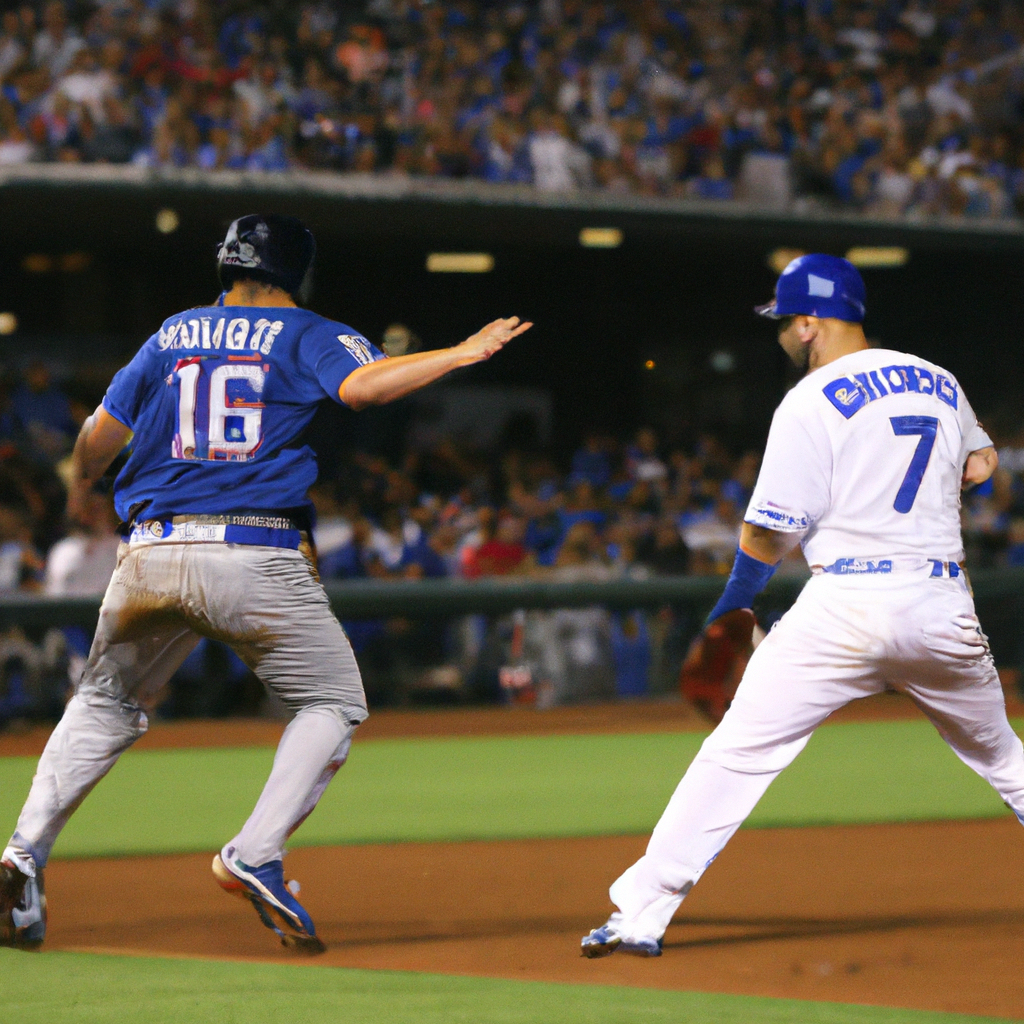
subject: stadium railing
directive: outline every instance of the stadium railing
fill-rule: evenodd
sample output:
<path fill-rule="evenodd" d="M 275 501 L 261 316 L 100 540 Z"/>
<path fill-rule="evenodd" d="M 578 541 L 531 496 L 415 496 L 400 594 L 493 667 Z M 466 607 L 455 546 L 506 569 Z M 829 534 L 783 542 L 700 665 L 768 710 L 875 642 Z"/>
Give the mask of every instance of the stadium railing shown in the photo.
<path fill-rule="evenodd" d="M 669 576 L 643 580 L 620 579 L 603 582 L 571 583 L 526 579 L 493 578 L 475 581 L 377 581 L 327 582 L 326 589 L 336 615 L 345 620 L 400 616 L 418 619 L 439 618 L 468 614 L 500 614 L 521 609 L 581 608 L 601 605 L 614 611 L 677 605 L 698 609 L 711 608 L 724 587 L 724 577 Z M 93 628 L 98 618 L 100 598 L 72 598 L 19 594 L 0 598 L 0 627 L 81 625 Z M 971 575 L 977 602 L 982 606 L 1024 597 L 1024 568 L 983 570 Z M 790 606 L 806 581 L 801 577 L 776 577 L 759 600 L 777 610 Z"/>
<path fill-rule="evenodd" d="M 412 176 L 294 169 L 284 172 L 272 172 L 98 164 L 29 163 L 0 166 L 0 194 L 11 194 L 23 189 L 58 188 L 65 198 L 74 190 L 86 189 L 95 204 L 105 192 L 120 199 L 127 193 L 159 195 L 162 202 L 174 203 L 188 196 L 204 195 L 220 203 L 225 196 L 270 196 L 331 204 L 345 201 L 399 203 L 413 201 L 464 207 L 506 207 L 665 217 L 693 217 L 718 223 L 771 224 L 792 227 L 822 225 L 855 230 L 863 244 L 864 232 L 882 228 L 890 245 L 894 228 L 901 238 L 937 232 L 951 237 L 1020 241 L 1024 236 L 1024 224 L 1017 218 L 982 218 L 939 215 L 914 218 L 867 216 L 855 210 L 800 208 L 777 209 L 750 202 L 628 195 L 591 188 L 549 192 L 524 184 L 493 183 L 474 179 L 421 178 Z M 32 212 L 39 215 L 38 201 Z"/>

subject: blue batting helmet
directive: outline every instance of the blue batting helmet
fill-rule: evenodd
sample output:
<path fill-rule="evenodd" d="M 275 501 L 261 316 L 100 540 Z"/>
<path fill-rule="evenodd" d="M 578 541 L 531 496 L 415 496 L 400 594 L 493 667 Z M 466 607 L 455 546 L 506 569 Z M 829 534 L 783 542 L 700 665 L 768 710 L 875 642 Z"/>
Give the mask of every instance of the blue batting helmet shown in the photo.
<path fill-rule="evenodd" d="M 776 284 L 775 297 L 772 302 L 755 308 L 758 314 L 775 319 L 797 314 L 802 314 L 860 323 L 864 321 L 866 295 L 864 283 L 857 269 L 848 260 L 824 254 L 809 254 L 792 260 L 781 273 Z"/>
<path fill-rule="evenodd" d="M 239 218 L 230 225 L 224 242 L 220 244 L 217 256 L 218 274 L 223 287 L 228 290 L 234 282 L 241 279 L 252 279 L 276 285 L 294 295 L 301 290 L 314 258 L 316 246 L 312 233 L 296 218 L 288 216 L 254 214 Z"/>

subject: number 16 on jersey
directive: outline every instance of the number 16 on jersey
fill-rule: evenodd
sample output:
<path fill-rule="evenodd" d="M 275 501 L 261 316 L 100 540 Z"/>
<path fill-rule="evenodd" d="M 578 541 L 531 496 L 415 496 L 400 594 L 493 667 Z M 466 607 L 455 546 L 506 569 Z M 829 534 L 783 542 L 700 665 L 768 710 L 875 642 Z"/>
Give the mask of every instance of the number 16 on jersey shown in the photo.
<path fill-rule="evenodd" d="M 172 443 L 172 458 L 185 460 L 246 461 L 257 452 L 263 440 L 262 423 L 264 404 L 262 400 L 269 365 L 262 362 L 263 356 L 217 356 L 208 357 L 198 356 L 178 361 L 167 383 L 178 388 L 176 430 Z"/>

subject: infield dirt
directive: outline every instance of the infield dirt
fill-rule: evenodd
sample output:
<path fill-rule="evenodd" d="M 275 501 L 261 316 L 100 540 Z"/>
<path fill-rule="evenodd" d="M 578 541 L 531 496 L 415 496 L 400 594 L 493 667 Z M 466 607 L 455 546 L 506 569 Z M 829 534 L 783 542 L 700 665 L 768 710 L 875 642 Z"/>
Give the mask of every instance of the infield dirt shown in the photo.
<path fill-rule="evenodd" d="M 304 882 L 302 897 L 329 949 L 311 964 L 635 986 L 875 1004 L 1019 1018 L 1024 1012 L 1024 889 L 1019 868 L 1024 841 L 1016 820 L 978 822 L 741 831 L 684 904 L 659 961 L 617 956 L 594 961 L 579 958 L 579 938 L 607 917 L 607 884 L 644 849 L 639 837 L 448 844 L 409 844 L 298 849 L 287 857 L 288 874 Z M 258 921 L 251 907 L 220 892 L 209 871 L 210 854 L 113 860 L 54 861 L 47 876 L 51 915 L 48 949 L 286 961 L 295 959 Z"/>

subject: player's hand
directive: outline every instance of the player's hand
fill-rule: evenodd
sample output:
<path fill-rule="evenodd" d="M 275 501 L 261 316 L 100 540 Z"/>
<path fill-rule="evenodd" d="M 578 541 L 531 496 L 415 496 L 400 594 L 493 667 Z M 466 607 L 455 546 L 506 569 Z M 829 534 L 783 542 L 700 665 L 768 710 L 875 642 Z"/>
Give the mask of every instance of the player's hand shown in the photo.
<path fill-rule="evenodd" d="M 457 346 L 456 350 L 467 365 L 488 359 L 502 348 L 511 340 L 532 327 L 532 322 L 521 322 L 519 317 L 511 317 L 493 321 Z"/>
<path fill-rule="evenodd" d="M 80 481 L 75 481 L 69 489 L 65 512 L 66 518 L 70 524 L 77 526 L 85 525 L 88 520 L 88 506 L 90 486 Z"/>

